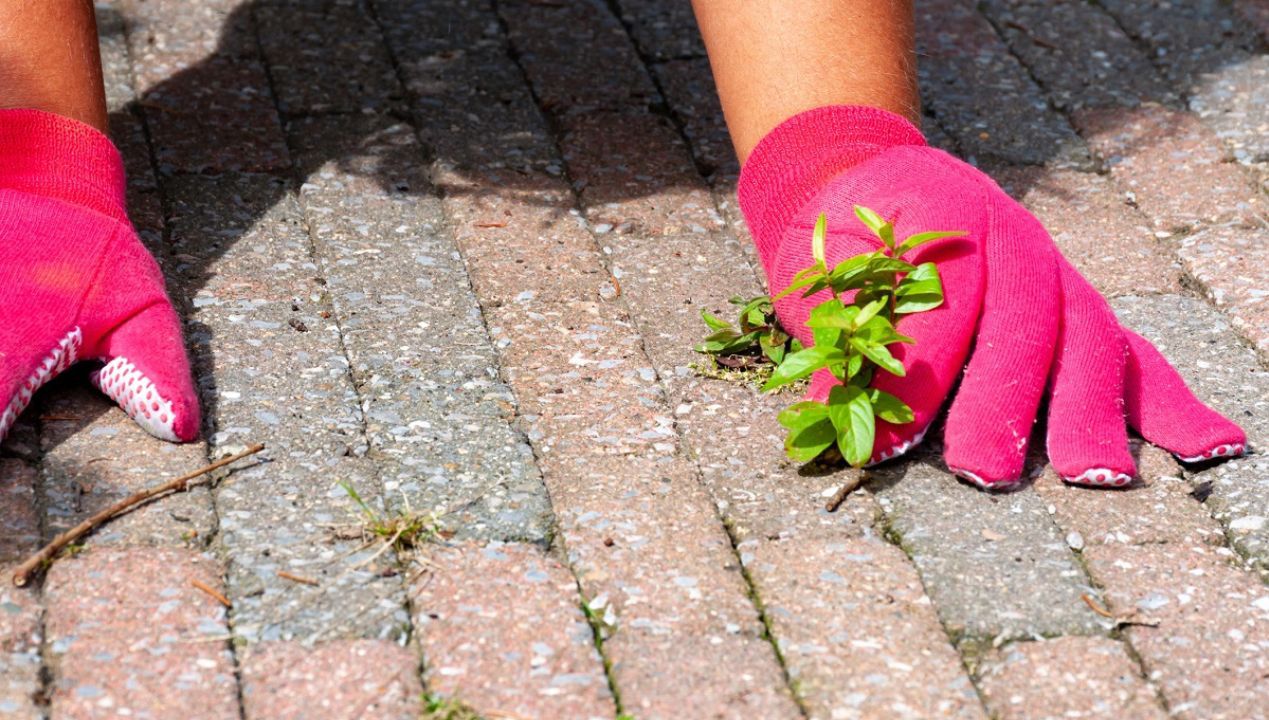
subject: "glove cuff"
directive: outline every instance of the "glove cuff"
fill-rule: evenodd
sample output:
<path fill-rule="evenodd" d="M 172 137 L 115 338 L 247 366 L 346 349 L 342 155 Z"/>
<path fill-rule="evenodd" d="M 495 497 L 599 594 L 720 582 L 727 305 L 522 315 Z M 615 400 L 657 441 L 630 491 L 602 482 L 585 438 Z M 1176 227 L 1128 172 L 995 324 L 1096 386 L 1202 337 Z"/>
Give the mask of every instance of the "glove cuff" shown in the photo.
<path fill-rule="evenodd" d="M 912 123 L 898 115 L 876 107 L 835 105 L 817 108 L 800 113 L 783 122 L 762 139 L 744 164 L 739 180 L 738 199 L 764 267 L 768 269 L 776 254 L 782 234 L 795 214 L 834 176 L 890 148 L 905 145 L 926 145 L 923 135 Z"/>
<path fill-rule="evenodd" d="M 91 126 L 67 117 L 34 109 L 0 110 L 0 189 L 10 189 L 56 199 L 88 208 L 126 223 L 125 172 L 120 154 L 108 137 Z"/>

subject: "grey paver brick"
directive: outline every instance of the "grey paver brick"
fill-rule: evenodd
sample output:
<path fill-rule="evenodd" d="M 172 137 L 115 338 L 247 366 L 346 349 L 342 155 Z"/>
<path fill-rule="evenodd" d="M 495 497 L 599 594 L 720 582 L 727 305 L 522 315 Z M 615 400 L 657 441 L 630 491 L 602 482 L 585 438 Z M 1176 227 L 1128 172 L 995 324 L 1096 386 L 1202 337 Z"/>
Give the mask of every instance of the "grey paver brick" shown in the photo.
<path fill-rule="evenodd" d="M 1166 451 L 1140 441 L 1133 441 L 1139 476 L 1138 483 L 1122 490 L 1109 490 L 1069 485 L 1061 481 L 1050 466 L 1036 482 L 1035 489 L 1051 506 L 1057 523 L 1067 534 L 1067 541 L 1081 547 L 1099 544 L 1186 543 L 1202 543 L 1218 546 L 1224 543 L 1224 533 L 1205 508 L 1190 494 L 1193 488 L 1183 477 L 1182 470 Z"/>
<path fill-rule="evenodd" d="M 368 449 L 360 407 L 329 300 L 327 284 L 314 260 L 297 203 L 277 180 L 268 177 L 229 174 L 216 177 L 176 177 L 170 181 L 173 251 L 194 308 L 190 318 L 197 378 L 206 403 L 214 455 L 260 440 L 268 445 L 267 460 L 239 471 L 215 493 L 220 525 L 218 543 L 227 557 L 235 632 L 251 640 L 314 639 L 348 635 L 371 637 L 396 636 L 406 620 L 399 580 L 378 575 L 376 566 L 355 568 L 371 551 L 354 552 L 362 543 L 336 537 L 330 525 L 358 523 L 356 507 L 336 483 L 347 480 L 372 502 L 380 495 L 376 469 L 363 457 Z M 280 569 L 323 582 L 319 589 L 276 576 Z"/>
<path fill-rule="evenodd" d="M 525 0 L 510 0 L 498 3 L 498 10 L 506 22 L 511 43 L 519 52 L 519 62 L 529 77 L 541 106 L 548 111 L 566 117 L 595 110 L 614 110 L 657 103 L 660 96 L 636 55 L 619 20 L 598 0 L 553 4 L 532 3 Z M 576 62 L 579 52 L 584 54 L 586 62 Z"/>
<path fill-rule="evenodd" d="M 1176 253 L 1180 256 L 1189 275 L 1199 282 L 1214 304 L 1228 313 L 1235 328 L 1254 345 L 1263 358 L 1269 359 L 1269 298 L 1264 289 L 1264 269 L 1269 263 L 1269 230 L 1264 227 L 1227 225 L 1207 228 L 1180 238 L 1174 242 Z"/>
<path fill-rule="evenodd" d="M 258 57 L 258 51 L 251 8 L 254 0 L 200 0 L 196 4 L 183 0 L 116 0 L 112 4 L 124 13 L 128 30 L 129 43 L 135 63 L 138 78 L 162 79 L 198 62 L 203 58 L 217 52 L 233 57 L 243 58 Z M 141 82 L 140 89 L 148 89 L 149 82 Z"/>
<path fill-rule="evenodd" d="M 1040 219 L 1062 252 L 1099 291 L 1106 295 L 1176 292 L 1180 289 L 1179 265 L 1168 251 L 1168 247 L 1153 235 L 1145 218 L 1128 204 L 1114 182 L 1101 175 L 1060 169 L 1004 167 L 988 170 L 996 181 Z"/>
<path fill-rule="evenodd" d="M 385 110 L 401 98 L 401 92 L 379 28 L 364 6 L 339 4 L 317 9 L 282 3 L 257 6 L 256 13 L 261 47 L 281 110 L 288 115 L 328 112 L 364 112 Z"/>
<path fill-rule="evenodd" d="M 1235 9 L 1258 30 L 1262 38 L 1269 41 L 1269 4 L 1262 0 L 1235 0 L 1233 4 Z"/>
<path fill-rule="evenodd" d="M 1112 17 L 1095 4 L 1076 1 L 1043 2 L 1039 0 L 989 0 L 981 6 L 1013 51 L 1039 81 L 1058 107 L 1067 110 L 1089 107 L 1120 105 L 1135 106 L 1143 102 L 1169 102 L 1177 99 L 1142 49 L 1129 38 Z"/>
<path fill-rule="evenodd" d="M 878 468 L 875 488 L 891 529 L 919 569 L 926 588 L 948 630 L 955 639 L 986 640 L 1020 638 L 1043 635 L 1104 633 L 1109 627 L 1080 600 L 1081 594 L 1095 593 L 1063 537 L 1049 517 L 1044 501 L 1035 493 L 1025 490 L 1008 494 L 989 494 L 958 481 L 926 457 L 892 467 Z"/>
<path fill-rule="evenodd" d="M 196 580 L 214 589 L 222 586 L 220 564 L 196 551 L 164 548 L 97 549 L 54 563 L 46 579 L 46 641 L 53 672 L 51 705 L 54 716 L 84 718 L 150 717 L 157 718 L 238 718 L 239 712 L 234 664 L 229 647 L 225 608 L 214 598 L 191 584 Z"/>
<path fill-rule="evenodd" d="M 269 642 L 252 647 L 241 662 L 243 714 L 248 720 L 303 720 L 309 718 L 373 718 L 387 720 L 411 720 L 420 717 L 422 688 L 418 678 L 418 659 L 411 650 L 393 642 L 362 639 L 329 642 L 310 647 L 297 642 Z"/>
<path fill-rule="evenodd" d="M 967 0 L 936 0 L 917 7 L 917 44 L 921 59 L 919 70 L 924 99 L 945 130 L 957 140 L 963 152 L 971 158 L 1019 164 L 1050 164 L 1084 166 L 1088 164 L 1088 150 L 1064 117 L 1051 110 L 1041 91 L 983 16 Z"/>
<path fill-rule="evenodd" d="M 60 392 L 48 396 L 41 413 L 44 419 L 41 436 L 44 453 L 40 468 L 46 530 L 50 536 L 64 531 L 120 499 L 206 465 L 206 446 L 202 443 L 176 444 L 157 442 L 104 396 L 92 389 L 82 373 L 68 378 L 75 386 L 59 385 Z M 89 543 L 164 545 L 173 546 L 205 544 L 215 531 L 217 522 L 206 485 L 147 504 L 109 523 L 90 536 Z"/>
<path fill-rule="evenodd" d="M 705 53 L 704 45 L 696 24 L 690 3 L 673 0 L 619 0 L 616 4 L 619 8 L 622 20 L 629 26 L 633 38 L 643 55 L 656 60 L 703 58 Z"/>
<path fill-rule="evenodd" d="M 1265 212 L 1264 202 L 1252 188 L 1249 178 L 1235 165 L 1224 162 L 1225 154 L 1215 136 L 1192 115 L 1156 106 L 1145 106 L 1138 109 L 1110 109 L 1082 111 L 1074 115 L 1074 121 L 1093 149 L 1103 158 L 1112 175 L 1158 229 L 1170 231 L 1191 227 L 1199 223 L 1229 220 L 1252 220 Z"/>
<path fill-rule="evenodd" d="M 741 543 L 748 570 L 754 578 L 789 674 L 811 718 L 986 718 L 986 714 L 955 650 L 950 645 L 913 566 L 899 549 L 878 538 L 842 539 L 808 542 L 802 539 Z"/>
<path fill-rule="evenodd" d="M 1181 3 L 1162 3 L 1149 0 L 1111 0 L 1103 4 L 1131 34 L 1140 39 L 1152 51 L 1154 59 L 1177 88 L 1188 96 L 1190 106 L 1209 126 L 1230 143 L 1241 160 L 1248 161 L 1263 160 L 1269 157 L 1269 141 L 1264 138 L 1269 125 L 1268 92 L 1264 87 L 1269 68 L 1263 56 L 1257 57 L 1261 49 L 1254 27 L 1240 18 L 1229 3 L 1215 0 Z"/>
<path fill-rule="evenodd" d="M 426 683 L 433 694 L 458 699 L 483 716 L 510 716 L 528 718 L 608 718 L 616 711 L 590 627 L 582 611 L 575 580 L 566 566 L 531 545 L 493 543 L 424 548 L 420 555 L 426 569 L 416 574 L 411 590 L 414 621 L 426 662 Z"/>
<path fill-rule="evenodd" d="M 1046 718 L 1087 718 L 1112 717 L 1127 720 L 1161 720 L 1169 716 L 1160 704 L 1153 689 L 1141 676 L 1141 670 L 1120 642 L 1104 638 L 1084 637 L 1062 637 L 1049 640 L 1014 643 L 991 653 L 978 668 L 979 684 L 988 705 L 1001 720 L 1028 720 Z"/>
<path fill-rule="evenodd" d="M 1111 304 L 1125 324 L 1153 342 L 1180 372 L 1197 396 L 1241 425 L 1246 432 L 1254 454 L 1192 471 L 1189 479 L 1196 484 L 1211 483 L 1211 493 L 1205 504 L 1227 530 L 1235 548 L 1261 569 L 1269 568 L 1269 463 L 1259 449 L 1269 442 L 1269 379 L 1252 351 L 1240 343 L 1221 314 L 1199 300 L 1177 296 L 1152 299 L 1128 297 L 1115 299 Z"/>
<path fill-rule="evenodd" d="M 739 174 L 739 165 L 726 126 L 708 60 L 704 58 L 672 60 L 655 64 L 650 68 L 658 80 L 669 106 L 681 123 L 697 165 L 706 177 L 716 182 L 726 179 L 734 180 Z"/>
<path fill-rule="evenodd" d="M 19 459 L 6 457 L 0 459 L 0 560 L 18 560 L 37 548 L 41 541 L 41 529 L 36 507 L 36 495 L 37 471 L 35 467 Z"/>
<path fill-rule="evenodd" d="M 462 536 L 544 541 L 550 533 L 550 504 L 527 442 L 509 425 L 515 398 L 499 379 L 495 354 L 460 257 L 445 229 L 439 199 L 417 196 L 429 187 L 420 162 L 422 153 L 409 127 L 380 117 L 327 117 L 294 122 L 290 131 L 302 165 L 313 168 L 301 190 L 301 201 L 323 270 L 365 413 L 366 431 L 391 504 L 407 500 L 412 507 L 455 510 L 441 521 Z"/>
<path fill-rule="evenodd" d="M 14 566 L 6 562 L 0 564 L 0 578 L 4 581 L 0 588 L 0 715 L 17 720 L 36 720 L 46 717 L 40 696 L 43 691 L 41 646 L 42 636 L 41 608 L 37 588 L 15 588 L 9 580 Z M 0 478 L 5 477 L 10 460 L 0 461 Z"/>
<path fill-rule="evenodd" d="M 1104 546 L 1090 548 L 1085 554 L 1091 573 L 1105 588 L 1110 611 L 1120 614 L 1134 613 L 1159 623 L 1158 627 L 1129 626 L 1125 634 L 1142 661 L 1148 677 L 1160 686 L 1173 717 L 1225 719 L 1263 719 L 1269 706 L 1269 688 L 1264 681 L 1269 664 L 1264 648 L 1269 645 L 1269 592 L 1258 579 L 1231 566 L 1215 549 L 1166 545 Z"/>

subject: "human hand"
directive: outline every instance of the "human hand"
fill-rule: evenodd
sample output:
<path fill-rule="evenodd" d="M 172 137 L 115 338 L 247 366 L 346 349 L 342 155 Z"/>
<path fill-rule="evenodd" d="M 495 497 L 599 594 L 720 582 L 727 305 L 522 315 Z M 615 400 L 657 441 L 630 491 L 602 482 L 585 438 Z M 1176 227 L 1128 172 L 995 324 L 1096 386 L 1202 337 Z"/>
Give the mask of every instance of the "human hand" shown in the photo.
<path fill-rule="evenodd" d="M 918 130 L 902 118 L 872 108 L 828 107 L 802 113 L 769 133 L 746 161 L 739 196 L 774 294 L 787 286 L 798 271 L 812 264 L 810 241 L 814 221 L 821 212 L 828 216 L 827 256 L 830 264 L 880 246 L 876 238 L 853 218 L 855 204 L 869 207 L 894 224 L 897 238 L 923 231 L 965 230 L 966 237 L 933 242 L 909 255 L 913 263 L 935 261 L 943 277 L 945 305 L 903 318 L 901 332 L 917 340 L 894 353 L 908 371 L 904 379 L 880 373 L 873 385 L 901 397 L 913 410 L 914 422 L 900 426 L 878 422 L 873 462 L 898 456 L 919 442 L 964 367 L 964 378 L 949 411 L 944 437 L 945 460 L 955 473 L 985 487 L 1007 486 L 1020 478 L 1033 423 L 1053 367 L 1048 446 L 1051 461 L 1066 480 L 1088 484 L 1125 485 L 1134 473 L 1124 423 L 1125 417 L 1150 440 L 1189 459 L 1200 455 L 1241 453 L 1245 442 L 1239 429 L 1194 399 L 1174 371 L 1149 344 L 1120 329 L 1104 300 L 1066 263 L 1039 222 L 982 173 L 947 154 L 926 146 Z M 812 340 L 805 323 L 811 309 L 825 298 L 792 295 L 775 304 L 781 323 L 805 344 Z M 809 397 L 822 400 L 835 380 L 825 372 L 813 379 Z M 1179 417 L 1199 418 L 1205 427 L 1182 432 Z M 972 342 L 975 349 L 967 367 L 963 365 Z"/>
<path fill-rule="evenodd" d="M 91 375 L 94 383 L 152 435 L 172 441 L 190 441 L 199 434 L 200 412 L 177 316 L 165 292 L 161 271 L 139 240 L 125 213 L 123 164 L 117 150 L 103 134 L 74 120 L 34 110 L 0 110 L 0 313 L 6 319 L 0 326 L 0 440 L 5 436 L 38 388 L 79 360 L 102 361 L 105 365 Z"/>

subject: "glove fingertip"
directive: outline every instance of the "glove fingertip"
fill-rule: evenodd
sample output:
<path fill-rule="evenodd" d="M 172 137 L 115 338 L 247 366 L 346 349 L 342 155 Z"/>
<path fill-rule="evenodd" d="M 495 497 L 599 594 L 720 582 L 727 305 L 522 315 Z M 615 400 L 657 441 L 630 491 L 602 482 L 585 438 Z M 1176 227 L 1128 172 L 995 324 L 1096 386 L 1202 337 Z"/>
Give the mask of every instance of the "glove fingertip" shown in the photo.
<path fill-rule="evenodd" d="M 93 384 L 114 401 L 141 427 L 156 437 L 173 442 L 190 442 L 198 437 L 200 413 L 197 398 L 189 380 L 163 378 L 152 372 L 148 374 L 126 357 L 120 356 L 114 358 L 91 376 Z"/>

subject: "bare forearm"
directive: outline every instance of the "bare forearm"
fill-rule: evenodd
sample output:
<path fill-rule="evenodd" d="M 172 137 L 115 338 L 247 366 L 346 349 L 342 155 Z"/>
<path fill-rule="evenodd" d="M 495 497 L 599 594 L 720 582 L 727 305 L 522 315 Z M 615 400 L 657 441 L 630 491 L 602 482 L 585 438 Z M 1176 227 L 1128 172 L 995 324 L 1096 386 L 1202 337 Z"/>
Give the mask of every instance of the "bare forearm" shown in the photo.
<path fill-rule="evenodd" d="M 829 104 L 869 105 L 893 111 L 915 121 L 919 118 L 913 39 L 913 10 L 911 0 L 692 0 L 697 20 L 704 38 L 733 143 L 742 163 L 759 140 L 779 123 L 801 111 Z"/>
<path fill-rule="evenodd" d="M 68 116 L 106 131 L 107 118 L 93 5 L 91 0 L 0 0 L 0 108 L 34 108 Z"/>

